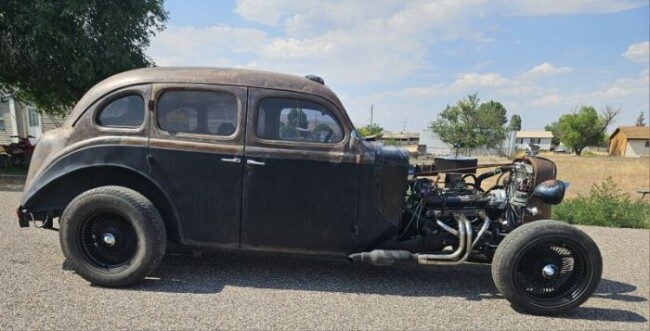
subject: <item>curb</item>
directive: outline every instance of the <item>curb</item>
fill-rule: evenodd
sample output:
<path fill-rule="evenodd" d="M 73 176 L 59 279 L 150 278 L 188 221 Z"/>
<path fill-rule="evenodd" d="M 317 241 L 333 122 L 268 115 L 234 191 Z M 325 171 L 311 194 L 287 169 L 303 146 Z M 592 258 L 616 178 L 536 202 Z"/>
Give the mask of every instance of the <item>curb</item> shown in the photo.
<path fill-rule="evenodd" d="M 0 177 L 0 191 L 23 191 L 26 178 L 26 175 L 16 175 L 2 174 Z"/>

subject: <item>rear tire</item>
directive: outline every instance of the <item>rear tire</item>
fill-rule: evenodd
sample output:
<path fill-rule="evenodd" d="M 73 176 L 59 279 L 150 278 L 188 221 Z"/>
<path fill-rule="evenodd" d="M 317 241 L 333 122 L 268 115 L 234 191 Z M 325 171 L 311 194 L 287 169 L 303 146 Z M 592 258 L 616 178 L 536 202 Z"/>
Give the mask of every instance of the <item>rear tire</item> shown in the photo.
<path fill-rule="evenodd" d="M 76 197 L 67 207 L 61 217 L 60 241 L 63 252 L 74 271 L 93 284 L 108 287 L 122 287 L 135 285 L 156 269 L 164 255 L 166 247 L 166 233 L 162 218 L 152 203 L 140 193 L 124 187 L 114 186 L 104 186 L 87 191 Z"/>
<path fill-rule="evenodd" d="M 496 250 L 492 265 L 492 276 L 496 286 L 516 310 L 539 315 L 555 315 L 574 309 L 586 301 L 593 293 L 600 282 L 602 270 L 602 260 L 600 252 L 594 241 L 586 234 L 573 226 L 556 221 L 544 220 L 523 224 L 505 237 Z"/>

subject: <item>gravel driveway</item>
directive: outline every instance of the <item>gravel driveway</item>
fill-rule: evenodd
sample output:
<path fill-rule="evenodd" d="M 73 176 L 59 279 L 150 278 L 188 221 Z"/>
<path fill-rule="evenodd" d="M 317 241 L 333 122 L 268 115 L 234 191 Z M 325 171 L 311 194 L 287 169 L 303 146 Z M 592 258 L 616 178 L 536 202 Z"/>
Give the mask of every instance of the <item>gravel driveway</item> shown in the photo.
<path fill-rule="evenodd" d="M 518 314 L 495 290 L 488 265 L 469 264 L 456 267 L 421 267 L 385 268 L 351 265 L 343 261 L 326 261 L 303 258 L 259 256 L 208 252 L 199 257 L 181 253 L 168 254 L 156 274 L 138 287 L 127 289 L 107 289 L 94 287 L 68 269 L 59 247 L 57 233 L 33 228 L 20 229 L 14 216 L 21 193 L 0 191 L 0 248 L 3 253 L 0 257 L 0 329 L 311 329 L 480 329 L 647 330 L 649 326 L 649 230 L 584 228 L 599 245 L 604 257 L 603 279 L 595 295 L 581 307 L 566 316 L 551 318 Z"/>

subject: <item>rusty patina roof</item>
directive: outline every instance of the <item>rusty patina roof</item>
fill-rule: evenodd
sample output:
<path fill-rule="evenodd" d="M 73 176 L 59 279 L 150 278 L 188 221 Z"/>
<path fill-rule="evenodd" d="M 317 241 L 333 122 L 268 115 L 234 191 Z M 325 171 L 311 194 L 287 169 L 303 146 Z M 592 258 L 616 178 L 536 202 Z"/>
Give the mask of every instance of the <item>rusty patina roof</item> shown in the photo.
<path fill-rule="evenodd" d="M 98 83 L 85 94 L 76 105 L 68 118 L 66 125 L 70 125 L 91 105 L 98 99 L 114 90 L 133 85 L 152 83 L 180 83 L 215 84 L 257 87 L 316 94 L 328 99 L 337 106 L 343 109 L 341 102 L 335 94 L 326 86 L 303 77 L 291 75 L 258 70 L 218 68 L 172 67 L 156 67 L 128 71 L 114 75 Z"/>

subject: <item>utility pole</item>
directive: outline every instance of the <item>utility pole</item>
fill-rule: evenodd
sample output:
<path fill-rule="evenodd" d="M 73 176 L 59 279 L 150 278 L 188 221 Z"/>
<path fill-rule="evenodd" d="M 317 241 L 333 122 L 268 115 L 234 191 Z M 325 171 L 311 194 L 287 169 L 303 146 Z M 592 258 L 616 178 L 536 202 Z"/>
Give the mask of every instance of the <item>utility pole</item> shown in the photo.
<path fill-rule="evenodd" d="M 373 125 L 374 105 L 371 104 L 370 115 L 370 126 L 372 126 Z"/>

